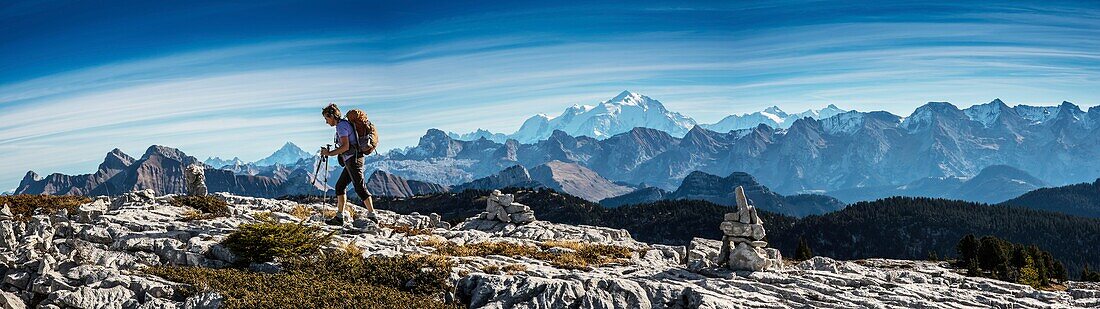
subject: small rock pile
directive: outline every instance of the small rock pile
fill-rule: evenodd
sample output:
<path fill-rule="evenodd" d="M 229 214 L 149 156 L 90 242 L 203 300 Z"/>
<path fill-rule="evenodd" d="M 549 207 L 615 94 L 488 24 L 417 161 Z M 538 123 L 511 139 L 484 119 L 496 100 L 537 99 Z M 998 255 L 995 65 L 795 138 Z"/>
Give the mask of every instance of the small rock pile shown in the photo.
<path fill-rule="evenodd" d="M 514 202 L 514 196 L 511 194 L 503 194 L 498 190 L 494 190 L 488 198 L 486 211 L 480 214 L 480 218 L 487 220 L 494 220 L 508 223 L 525 224 L 536 221 L 534 213 L 528 206 Z"/>
<path fill-rule="evenodd" d="M 194 196 L 205 196 L 208 191 L 205 182 L 204 167 L 200 165 L 196 164 L 186 167 L 184 172 L 187 189 L 187 194 Z"/>
<path fill-rule="evenodd" d="M 737 212 L 725 214 L 724 220 L 719 227 L 724 233 L 721 249 L 719 253 L 719 263 L 725 265 L 734 270 L 760 271 L 775 268 L 781 268 L 783 264 L 780 252 L 775 248 L 767 248 L 767 242 L 762 241 L 766 234 L 761 220 L 758 215 L 755 207 L 749 203 L 742 187 L 738 186 L 735 190 L 737 208 Z"/>

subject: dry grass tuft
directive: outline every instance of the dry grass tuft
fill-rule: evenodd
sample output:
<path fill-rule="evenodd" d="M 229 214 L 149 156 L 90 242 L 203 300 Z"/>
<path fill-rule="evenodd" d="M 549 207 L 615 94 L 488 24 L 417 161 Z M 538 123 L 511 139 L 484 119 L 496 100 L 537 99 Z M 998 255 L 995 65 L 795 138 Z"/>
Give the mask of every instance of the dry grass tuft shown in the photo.
<path fill-rule="evenodd" d="M 323 209 L 321 212 L 322 216 L 326 219 L 335 217 L 337 213 L 338 212 L 334 209 Z"/>
<path fill-rule="evenodd" d="M 493 264 L 489 264 L 481 267 L 481 271 L 488 274 L 499 274 L 501 269 L 499 266 Z"/>
<path fill-rule="evenodd" d="M 396 233 L 402 233 L 408 236 L 425 235 L 433 235 L 433 230 L 429 229 L 413 228 L 409 226 L 403 225 L 380 223 L 379 226 L 386 228 L 392 229 Z"/>
<path fill-rule="evenodd" d="M 194 218 L 197 219 L 205 219 L 215 217 L 224 217 L 229 215 L 229 204 L 224 201 L 213 196 L 206 195 L 208 196 L 175 196 L 170 203 L 175 206 L 193 208 L 207 215 L 202 218 Z"/>
<path fill-rule="evenodd" d="M 80 205 L 91 202 L 91 199 L 81 196 L 60 196 L 19 194 L 21 195 L 4 196 L 0 196 L 0 208 L 4 205 L 8 205 L 14 216 L 13 220 L 22 221 L 26 221 L 37 212 L 49 215 L 61 210 L 65 210 L 69 213 L 73 213 Z"/>
<path fill-rule="evenodd" d="M 210 219 L 214 218 L 215 216 L 211 214 L 207 214 L 195 209 L 188 209 L 183 212 L 180 221 L 188 222 L 190 221 Z"/>
<path fill-rule="evenodd" d="M 363 255 L 363 251 L 361 247 L 356 246 L 354 242 L 348 242 L 348 243 L 344 245 L 342 249 L 346 253 L 351 256 L 361 256 Z"/>
<path fill-rule="evenodd" d="M 307 220 L 314 212 L 314 210 L 310 208 L 300 204 L 296 204 L 295 206 L 289 213 L 293 216 L 297 218 L 302 221 Z"/>
<path fill-rule="evenodd" d="M 556 267 L 564 269 L 589 270 L 594 267 L 612 263 L 622 263 L 631 256 L 632 251 L 628 248 L 619 246 L 586 244 L 578 242 L 547 242 L 538 246 L 499 242 L 487 242 L 472 244 L 459 245 L 449 242 L 434 240 L 428 240 L 420 243 L 420 245 L 436 248 L 438 254 L 453 256 L 480 256 L 497 255 L 515 257 L 526 257 L 546 261 Z M 547 248 L 567 246 L 574 252 L 550 253 Z"/>
<path fill-rule="evenodd" d="M 522 273 L 527 271 L 527 269 L 526 265 L 520 264 L 510 264 L 501 268 L 501 270 L 510 274 Z"/>

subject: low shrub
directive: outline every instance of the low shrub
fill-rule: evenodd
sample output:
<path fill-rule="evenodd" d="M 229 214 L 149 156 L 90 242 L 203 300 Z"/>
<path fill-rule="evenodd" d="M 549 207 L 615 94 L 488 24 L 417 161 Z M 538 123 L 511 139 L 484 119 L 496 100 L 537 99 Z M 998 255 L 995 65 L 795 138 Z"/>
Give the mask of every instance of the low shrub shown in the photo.
<path fill-rule="evenodd" d="M 213 217 L 223 217 L 229 215 L 229 204 L 224 201 L 213 196 L 206 195 L 208 196 L 174 196 L 170 203 L 175 206 L 183 207 L 184 206 L 193 208 L 200 211 L 205 215 L 204 218 Z"/>
<path fill-rule="evenodd" d="M 338 280 L 366 284 L 393 287 L 409 292 L 420 294 L 436 294 L 448 291 L 450 287 L 450 273 L 452 265 L 445 257 L 434 255 L 405 255 L 393 257 L 374 256 L 365 258 L 346 251 L 338 252 L 306 258 L 287 259 L 283 264 L 287 272 L 307 276 L 315 276 L 321 278 L 333 278 Z"/>
<path fill-rule="evenodd" d="M 80 205 L 91 202 L 91 199 L 81 196 L 74 196 L 66 195 L 62 196 L 48 195 L 39 195 L 19 194 L 21 195 L 4 196 L 0 196 L 0 208 L 4 205 L 9 205 L 15 220 L 26 221 L 37 212 L 44 214 L 52 214 L 63 209 L 72 214 Z"/>
<path fill-rule="evenodd" d="M 193 267 L 172 267 L 150 267 L 144 272 L 173 281 L 192 285 L 182 294 L 189 296 L 201 291 L 213 290 L 226 298 L 224 308 L 232 309 L 237 308 L 462 308 L 457 305 L 445 303 L 434 295 L 420 294 L 401 290 L 399 286 L 371 284 L 355 280 L 348 280 L 344 277 L 329 277 L 316 275 L 303 270 L 274 274 L 257 273 L 236 269 L 216 269 Z"/>
<path fill-rule="evenodd" d="M 242 224 L 224 239 L 222 244 L 238 257 L 238 263 L 243 264 L 268 262 L 277 258 L 290 258 L 309 257 L 317 254 L 322 246 L 328 244 L 333 234 L 323 232 L 320 227 L 305 225 L 301 223 L 279 223 L 270 216 L 257 216 L 259 222 Z"/>

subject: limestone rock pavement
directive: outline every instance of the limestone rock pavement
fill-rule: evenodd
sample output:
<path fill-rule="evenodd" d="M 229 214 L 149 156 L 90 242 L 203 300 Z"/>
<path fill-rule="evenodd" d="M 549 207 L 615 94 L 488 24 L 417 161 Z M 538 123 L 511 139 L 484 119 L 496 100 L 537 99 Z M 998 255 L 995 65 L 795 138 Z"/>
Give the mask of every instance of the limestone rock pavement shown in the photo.
<path fill-rule="evenodd" d="M 1031 287 L 984 278 L 967 277 L 934 262 L 886 260 L 837 261 L 820 257 L 794 265 L 760 271 L 734 271 L 718 263 L 721 240 L 697 239 L 688 247 L 638 243 L 625 230 L 537 221 L 521 224 L 473 217 L 453 227 L 431 214 L 401 214 L 380 210 L 376 213 L 381 225 L 368 221 L 341 226 L 326 226 L 321 215 L 306 217 L 304 223 L 339 232 L 324 250 L 340 250 L 348 244 L 361 248 L 364 256 L 434 253 L 428 241 L 461 244 L 500 242 L 537 244 L 552 240 L 624 246 L 632 251 L 629 259 L 585 270 L 558 268 L 548 262 L 529 258 L 491 255 L 479 257 L 452 257 L 454 292 L 450 297 L 472 308 L 823 308 L 903 307 L 952 308 L 969 307 L 1060 308 L 1100 306 L 1100 289 L 1096 285 L 1071 282 L 1066 291 L 1039 291 Z M 295 202 L 215 193 L 211 195 L 231 203 L 230 216 L 192 221 L 181 220 L 189 209 L 170 205 L 171 196 L 158 196 L 150 191 L 139 191 L 112 198 L 110 204 L 103 198 L 79 207 L 73 212 L 34 216 L 25 222 L 8 219 L 0 222 L 0 301 L 1 308 L 216 308 L 226 299 L 214 292 L 184 297 L 182 284 L 142 274 L 140 268 L 159 265 L 225 266 L 235 258 L 218 242 L 241 224 L 254 221 L 260 213 L 269 213 L 277 220 L 291 222 L 303 220 L 290 214 L 300 205 Z M 520 263 L 526 269 L 508 274 L 484 272 L 485 266 L 500 266 Z M 429 235 L 406 235 L 388 227 L 399 225 L 429 230 Z M 332 205 L 301 204 L 316 212 L 333 209 Z M 569 251 L 568 247 L 542 249 L 554 254 Z M 752 247 L 751 241 L 736 244 Z"/>

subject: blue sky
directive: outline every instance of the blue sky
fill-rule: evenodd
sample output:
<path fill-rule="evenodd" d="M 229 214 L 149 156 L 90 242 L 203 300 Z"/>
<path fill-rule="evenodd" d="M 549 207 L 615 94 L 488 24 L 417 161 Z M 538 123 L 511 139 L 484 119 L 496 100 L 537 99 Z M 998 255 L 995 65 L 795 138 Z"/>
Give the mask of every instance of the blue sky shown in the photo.
<path fill-rule="evenodd" d="M 603 101 L 626 89 L 659 99 L 670 109 L 710 124 L 729 114 L 756 111 L 775 104 L 790 112 L 834 104 L 846 109 L 885 110 L 904 115 L 927 101 L 949 101 L 963 107 L 1000 98 L 1009 104 L 1053 105 L 1065 100 L 1089 107 L 1100 103 L 1100 1 L 913 3 L 787 1 L 761 2 L 479 2 L 475 3 L 403 1 L 391 3 L 329 2 L 205 3 L 201 1 L 67 2 L 0 2 L 0 192 L 14 188 L 27 170 L 46 173 L 91 173 L 107 152 L 116 147 L 138 158 L 150 144 L 171 145 L 197 157 L 218 156 L 257 160 L 289 140 L 308 149 L 327 142 L 331 131 L 321 120 L 318 109 L 328 102 L 365 109 L 381 129 L 383 148 L 411 146 L 429 127 L 464 133 L 479 128 L 510 134 L 533 113 L 559 114 L 566 106 Z"/>

